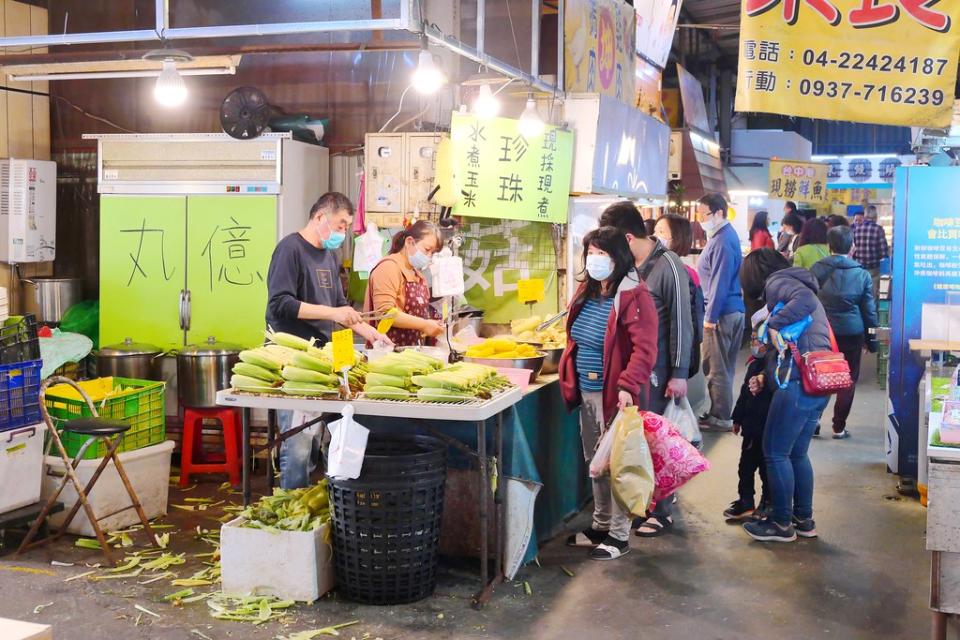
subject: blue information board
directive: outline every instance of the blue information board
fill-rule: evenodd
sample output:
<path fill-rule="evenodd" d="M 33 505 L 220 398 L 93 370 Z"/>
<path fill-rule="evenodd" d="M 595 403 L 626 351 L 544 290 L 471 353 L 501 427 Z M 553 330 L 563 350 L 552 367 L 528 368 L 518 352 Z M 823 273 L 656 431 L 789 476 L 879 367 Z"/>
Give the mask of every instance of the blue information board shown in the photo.
<path fill-rule="evenodd" d="M 891 323 L 891 347 L 889 373 L 889 396 L 892 404 L 899 441 L 897 473 L 917 478 L 918 430 L 918 385 L 924 371 L 924 362 L 909 350 L 909 340 L 921 337 L 923 304 L 946 304 L 948 292 L 960 292 L 960 167 L 901 167 L 896 170 L 894 189 L 894 218 Z"/>

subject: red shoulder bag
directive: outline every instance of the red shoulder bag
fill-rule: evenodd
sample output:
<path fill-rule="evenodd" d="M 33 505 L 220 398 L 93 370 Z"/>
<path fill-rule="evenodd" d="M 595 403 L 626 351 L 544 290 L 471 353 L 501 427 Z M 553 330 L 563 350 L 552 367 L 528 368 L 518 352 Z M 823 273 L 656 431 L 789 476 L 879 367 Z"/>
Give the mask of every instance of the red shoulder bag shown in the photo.
<path fill-rule="evenodd" d="M 849 366 L 842 353 L 839 352 L 835 337 L 830 327 L 831 351 L 813 351 L 801 354 L 795 342 L 789 343 L 794 359 L 799 371 L 804 391 L 807 395 L 821 396 L 835 394 L 841 391 L 848 389 L 854 385 Z"/>

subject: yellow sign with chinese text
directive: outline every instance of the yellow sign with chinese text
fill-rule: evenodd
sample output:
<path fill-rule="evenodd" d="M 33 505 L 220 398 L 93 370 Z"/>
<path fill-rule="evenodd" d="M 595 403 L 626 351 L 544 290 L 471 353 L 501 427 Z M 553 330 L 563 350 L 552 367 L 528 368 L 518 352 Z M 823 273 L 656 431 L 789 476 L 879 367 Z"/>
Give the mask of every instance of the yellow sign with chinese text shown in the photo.
<path fill-rule="evenodd" d="M 768 198 L 797 201 L 804 203 L 823 203 L 827 201 L 827 181 L 829 170 L 829 164 L 783 160 L 770 160 L 769 172 Z"/>
<path fill-rule="evenodd" d="M 636 10 L 624 0 L 564 0 L 565 7 L 564 16 L 564 89 L 569 92 L 587 92 L 608 95 L 628 104 L 634 104 L 636 51 Z"/>
<path fill-rule="evenodd" d="M 545 284 L 543 278 L 535 278 L 533 279 L 522 279 L 517 282 L 518 301 L 523 304 L 530 303 L 538 303 L 543 301 L 545 290 Z"/>
<path fill-rule="evenodd" d="M 451 120 L 454 171 L 461 193 L 452 213 L 474 217 L 566 223 L 573 161 L 573 133 L 548 125 L 542 134 L 528 137 L 520 133 L 517 120 L 506 118 L 481 119 L 471 115 L 454 113 Z"/>
<path fill-rule="evenodd" d="M 736 110 L 743 112 L 764 112 L 823 119 L 909 126 L 949 126 L 951 119 L 960 43 L 960 27 L 956 23 L 958 5 L 956 0 L 937 3 L 921 0 L 742 0 Z"/>
<path fill-rule="evenodd" d="M 355 353 L 353 343 L 353 331 L 349 329 L 334 331 L 331 336 L 333 347 L 333 368 L 335 372 L 340 372 L 353 366 L 355 362 Z"/>

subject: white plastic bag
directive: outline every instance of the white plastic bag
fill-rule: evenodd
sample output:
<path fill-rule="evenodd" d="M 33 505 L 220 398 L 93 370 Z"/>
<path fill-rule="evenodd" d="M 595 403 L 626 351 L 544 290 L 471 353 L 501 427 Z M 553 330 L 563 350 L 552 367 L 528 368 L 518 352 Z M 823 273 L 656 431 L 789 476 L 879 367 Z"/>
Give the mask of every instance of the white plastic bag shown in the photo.
<path fill-rule="evenodd" d="M 311 448 L 311 453 L 308 464 L 308 474 L 316 470 L 319 453 L 322 449 L 323 432 L 321 430 L 322 424 L 319 420 L 296 435 L 292 438 L 308 438 L 312 441 Z M 320 418 L 322 414 L 315 412 L 303 412 L 296 409 L 293 413 L 291 427 L 295 428 L 309 421 Z"/>
<path fill-rule="evenodd" d="M 609 469 L 610 459 L 616 422 L 616 420 L 602 435 L 590 464 L 589 472 L 590 478 L 597 478 L 605 474 Z"/>
<path fill-rule="evenodd" d="M 353 407 L 348 405 L 343 410 L 341 419 L 328 425 L 331 435 L 331 440 L 328 457 L 328 474 L 334 478 L 355 479 L 360 476 L 369 433 L 368 429 L 353 421 Z"/>
<path fill-rule="evenodd" d="M 669 422 L 674 425 L 683 437 L 690 443 L 697 445 L 702 441 L 702 436 L 700 431 L 697 417 L 693 411 L 688 398 L 685 396 L 679 399 L 673 399 L 664 411 L 663 417 Z"/>
<path fill-rule="evenodd" d="M 369 274 L 384 255 L 383 244 L 383 238 L 374 222 L 368 222 L 366 232 L 359 236 L 354 241 L 353 270 L 361 274 Z M 366 279 L 367 275 L 362 275 L 361 279 Z"/>

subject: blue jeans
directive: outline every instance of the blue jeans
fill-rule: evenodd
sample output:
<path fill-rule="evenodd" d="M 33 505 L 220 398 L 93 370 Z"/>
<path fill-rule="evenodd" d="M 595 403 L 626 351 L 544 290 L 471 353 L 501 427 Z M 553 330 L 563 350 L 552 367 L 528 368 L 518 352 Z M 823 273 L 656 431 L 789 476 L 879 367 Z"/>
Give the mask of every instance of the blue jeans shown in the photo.
<path fill-rule="evenodd" d="M 280 486 L 284 489 L 294 489 L 309 486 L 309 474 L 314 440 L 309 430 L 304 430 L 281 443 L 279 456 L 280 474 Z M 293 411 L 277 411 L 277 417 L 280 434 L 284 433 L 292 428 L 293 418 Z"/>
<path fill-rule="evenodd" d="M 785 525 L 791 523 L 793 515 L 801 519 L 811 518 L 813 513 L 814 472 L 808 456 L 809 445 L 829 398 L 824 396 L 810 396 L 804 392 L 799 381 L 791 381 L 785 389 L 778 390 L 773 397 L 767 418 L 763 439 L 763 450 L 772 497 L 773 510 L 772 517 L 778 524 Z"/>

